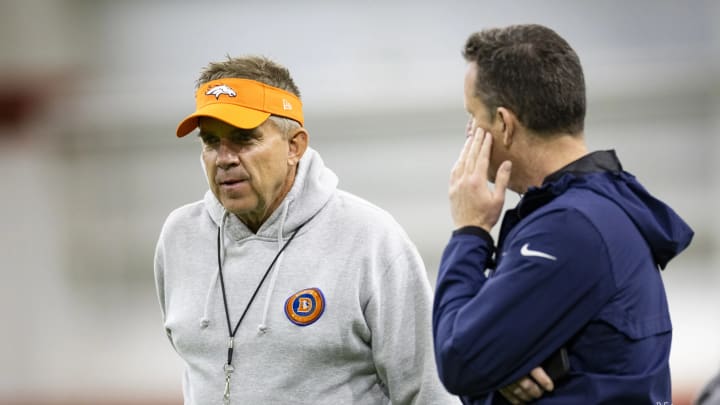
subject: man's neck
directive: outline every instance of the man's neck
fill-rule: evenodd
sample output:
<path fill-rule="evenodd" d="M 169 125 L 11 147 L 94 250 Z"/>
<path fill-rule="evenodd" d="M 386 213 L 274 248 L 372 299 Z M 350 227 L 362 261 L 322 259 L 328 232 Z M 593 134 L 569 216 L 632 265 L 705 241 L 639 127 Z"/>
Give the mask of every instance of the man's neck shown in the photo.
<path fill-rule="evenodd" d="M 531 187 L 540 187 L 547 176 L 557 171 L 587 154 L 588 150 L 582 133 L 574 136 L 566 135 L 561 135 L 545 139 L 536 138 L 529 142 L 525 151 L 526 157 L 523 161 L 524 164 L 519 168 L 517 180 L 513 189 L 524 194 Z"/>
<path fill-rule="evenodd" d="M 241 222 L 247 226 L 253 233 L 257 234 L 258 230 L 262 225 L 269 217 L 269 215 L 264 215 L 246 214 L 244 215 L 237 215 Z"/>

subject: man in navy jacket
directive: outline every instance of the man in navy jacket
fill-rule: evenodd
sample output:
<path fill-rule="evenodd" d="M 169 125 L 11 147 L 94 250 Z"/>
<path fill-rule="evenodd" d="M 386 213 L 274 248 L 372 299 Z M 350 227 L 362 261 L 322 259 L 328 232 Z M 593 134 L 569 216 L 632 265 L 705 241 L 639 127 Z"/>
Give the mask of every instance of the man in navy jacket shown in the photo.
<path fill-rule="evenodd" d="M 669 359 L 672 330 L 666 296 L 659 270 L 690 244 L 694 232 L 669 206 L 650 195 L 631 174 L 624 171 L 614 151 L 589 152 L 584 141 L 585 85 L 579 58 L 567 42 L 552 30 L 538 25 L 522 25 L 482 31 L 469 36 L 463 54 L 468 63 L 465 81 L 465 105 L 470 117 L 467 140 L 451 175 L 449 190 L 452 216 L 456 228 L 444 252 L 437 281 L 433 317 L 436 358 L 441 379 L 449 391 L 460 396 L 466 404 L 493 404 L 518 403 L 534 399 L 516 383 L 563 349 L 567 355 L 567 369 L 554 376 L 554 390 L 535 395 L 541 404 L 648 404 L 671 402 Z M 523 195 L 516 208 L 504 214 L 497 245 L 489 234 L 500 218 L 506 188 Z"/>

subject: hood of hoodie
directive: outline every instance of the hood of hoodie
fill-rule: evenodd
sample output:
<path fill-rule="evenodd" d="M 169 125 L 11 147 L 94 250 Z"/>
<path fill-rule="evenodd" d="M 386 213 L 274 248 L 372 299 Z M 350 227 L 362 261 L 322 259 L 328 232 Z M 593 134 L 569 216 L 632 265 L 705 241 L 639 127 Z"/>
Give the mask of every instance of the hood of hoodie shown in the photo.
<path fill-rule="evenodd" d="M 253 236 L 275 239 L 280 229 L 284 237 L 288 236 L 318 213 L 321 209 L 330 199 L 337 187 L 338 179 L 334 173 L 326 167 L 319 154 L 309 146 L 299 163 L 293 186 L 279 206 L 261 226 L 255 234 L 234 215 L 228 215 L 224 225 L 225 232 L 235 240 L 241 240 Z M 223 225 L 223 217 L 226 211 L 214 194 L 209 189 L 204 196 L 204 205 L 211 218 L 219 227 Z M 284 218 L 283 213 L 285 204 L 287 213 Z"/>
<path fill-rule="evenodd" d="M 544 184 L 539 188 L 531 188 L 523 199 L 545 201 L 561 194 L 570 188 L 588 189 L 616 203 L 630 218 L 649 245 L 655 261 L 660 268 L 664 269 L 668 262 L 686 248 L 692 240 L 694 233 L 685 221 L 670 207 L 650 194 L 637 180 L 633 175 L 624 171 L 614 151 L 598 151 L 585 156 L 546 178 Z"/>

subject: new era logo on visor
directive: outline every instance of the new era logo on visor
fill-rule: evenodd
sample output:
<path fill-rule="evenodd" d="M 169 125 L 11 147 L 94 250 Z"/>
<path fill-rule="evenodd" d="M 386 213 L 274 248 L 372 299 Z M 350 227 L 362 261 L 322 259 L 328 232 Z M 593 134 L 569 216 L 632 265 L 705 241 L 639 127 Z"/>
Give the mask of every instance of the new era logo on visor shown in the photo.
<path fill-rule="evenodd" d="M 237 93 L 233 89 L 228 86 L 223 84 L 224 85 L 218 85 L 214 86 L 207 90 L 206 95 L 213 95 L 217 99 L 224 94 L 230 97 L 236 97 Z"/>

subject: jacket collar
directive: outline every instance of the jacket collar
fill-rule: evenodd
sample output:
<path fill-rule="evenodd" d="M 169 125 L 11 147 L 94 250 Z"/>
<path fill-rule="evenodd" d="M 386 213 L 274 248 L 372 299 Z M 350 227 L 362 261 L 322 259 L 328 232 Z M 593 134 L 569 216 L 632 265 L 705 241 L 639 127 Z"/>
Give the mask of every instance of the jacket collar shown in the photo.
<path fill-rule="evenodd" d="M 558 181 L 564 175 L 569 173 L 579 177 L 587 174 L 601 172 L 608 172 L 618 173 L 622 171 L 622 166 L 614 150 L 609 150 L 605 151 L 598 151 L 590 153 L 574 161 L 555 172 L 549 175 L 544 179 L 543 184 L 544 185 Z"/>
<path fill-rule="evenodd" d="M 546 177 L 540 187 L 530 187 L 515 208 L 507 211 L 504 215 L 499 234 L 498 245 L 500 247 L 508 233 L 520 220 L 551 201 L 556 197 L 566 191 L 570 183 L 575 179 L 589 174 L 607 172 L 622 173 L 622 166 L 614 150 L 592 152 L 574 161 Z"/>
<path fill-rule="evenodd" d="M 555 172 L 547 176 L 540 187 L 530 187 L 517 206 L 517 215 L 522 218 L 528 215 L 536 209 L 546 204 L 566 190 L 570 181 L 575 178 L 579 178 L 594 173 L 610 172 L 618 174 L 622 171 L 622 166 L 614 150 L 609 150 L 605 151 L 598 151 L 590 153 L 574 161 Z"/>

